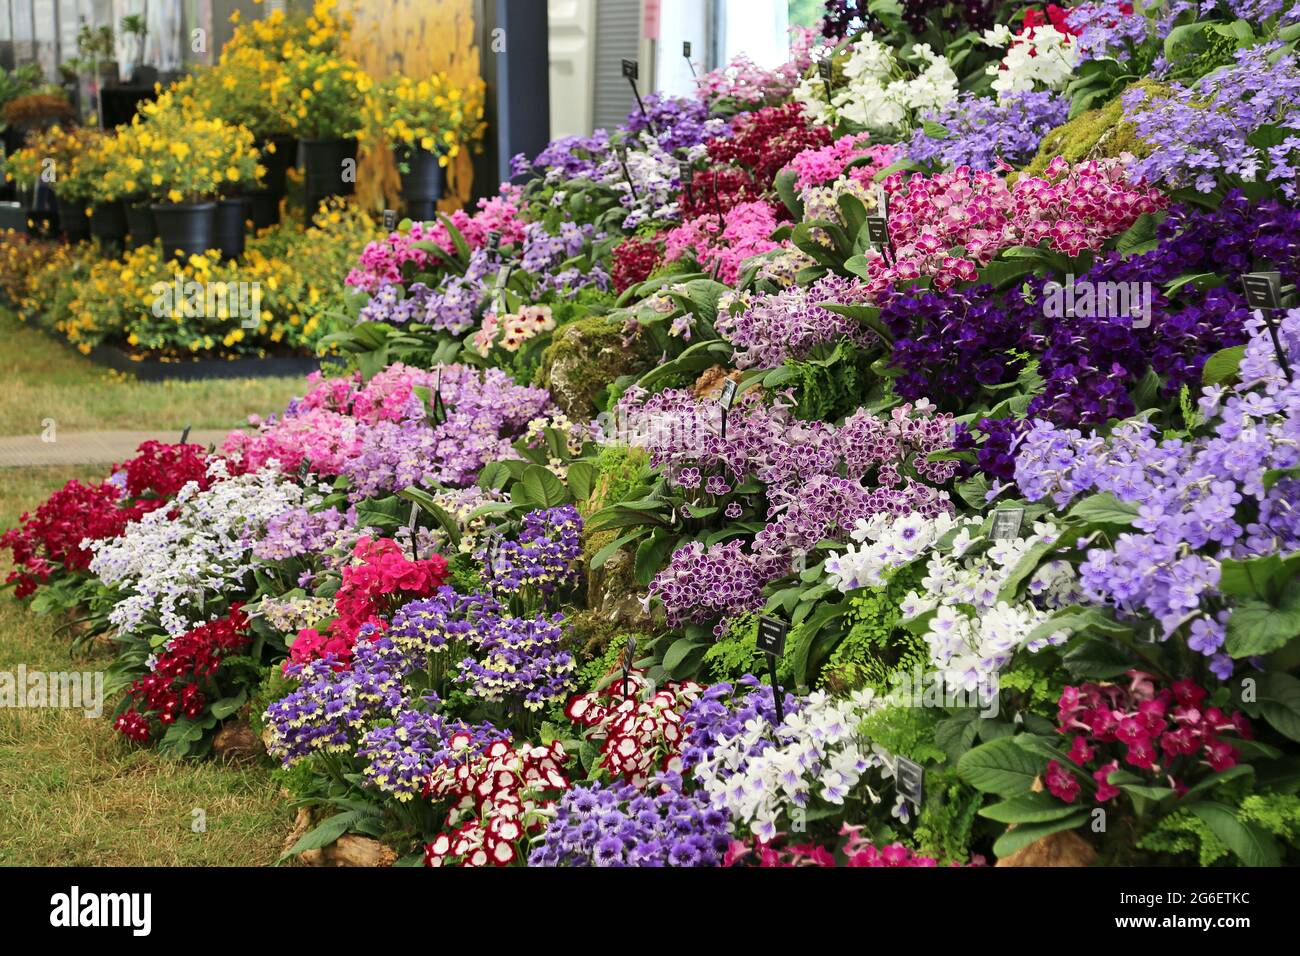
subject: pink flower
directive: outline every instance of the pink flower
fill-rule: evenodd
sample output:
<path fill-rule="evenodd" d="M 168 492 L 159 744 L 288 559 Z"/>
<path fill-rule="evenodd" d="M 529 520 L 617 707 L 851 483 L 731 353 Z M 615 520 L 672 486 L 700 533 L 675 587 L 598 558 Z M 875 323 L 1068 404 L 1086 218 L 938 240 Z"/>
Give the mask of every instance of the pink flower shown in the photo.
<path fill-rule="evenodd" d="M 1064 768 L 1059 762 L 1053 760 L 1048 763 L 1046 772 L 1044 776 L 1044 784 L 1051 794 L 1067 803 L 1073 803 L 1080 793 L 1080 784 L 1073 774 Z"/>
<path fill-rule="evenodd" d="M 1119 769 L 1118 761 L 1112 760 L 1095 771 L 1092 775 L 1097 784 L 1096 801 L 1105 802 L 1118 796 L 1122 793 L 1119 788 L 1109 783 L 1109 775 Z"/>

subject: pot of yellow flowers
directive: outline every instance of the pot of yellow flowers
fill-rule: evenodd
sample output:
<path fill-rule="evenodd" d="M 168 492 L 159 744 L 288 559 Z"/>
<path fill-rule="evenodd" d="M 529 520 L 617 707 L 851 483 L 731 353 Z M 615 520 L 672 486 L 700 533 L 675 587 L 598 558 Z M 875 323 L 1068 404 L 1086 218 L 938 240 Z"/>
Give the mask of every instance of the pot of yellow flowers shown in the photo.
<path fill-rule="evenodd" d="M 146 187 L 153 199 L 152 209 L 165 253 L 185 258 L 217 247 L 218 199 L 237 190 L 239 184 L 256 180 L 259 170 L 251 132 L 220 120 L 188 115 L 165 95 L 145 108 L 146 118 L 139 135 L 143 152 Z"/>
<path fill-rule="evenodd" d="M 141 143 L 141 133 L 146 131 L 139 115 L 130 124 L 119 127 L 106 138 L 101 148 L 103 156 L 102 188 L 105 195 L 115 196 L 122 203 L 127 235 L 126 247 L 131 250 L 151 243 L 158 238 L 145 169 L 146 149 Z"/>
<path fill-rule="evenodd" d="M 34 190 L 42 186 L 53 188 L 60 226 L 66 238 L 72 243 L 89 239 L 90 227 L 87 205 L 98 186 L 89 160 L 102 135 L 98 130 L 55 125 L 31 135 L 28 145 L 13 155 L 7 165 L 7 173 L 23 190 Z"/>
<path fill-rule="evenodd" d="M 371 87 L 371 80 L 356 62 L 340 54 L 298 47 L 286 50 L 282 74 L 271 86 L 272 103 L 283 110 L 301 143 L 308 222 L 315 213 L 321 201 L 333 195 L 350 195 L 355 192 L 357 145 L 363 126 L 365 98 Z"/>
<path fill-rule="evenodd" d="M 484 85 L 480 79 L 463 89 L 455 85 L 441 72 L 418 80 L 398 74 L 386 79 L 376 88 L 371 101 L 370 116 L 377 132 L 393 149 L 401 175 L 401 193 L 408 215 L 416 219 L 428 220 L 436 217 L 436 203 L 445 193 L 445 169 L 466 145 L 479 142 L 484 131 L 483 110 Z"/>

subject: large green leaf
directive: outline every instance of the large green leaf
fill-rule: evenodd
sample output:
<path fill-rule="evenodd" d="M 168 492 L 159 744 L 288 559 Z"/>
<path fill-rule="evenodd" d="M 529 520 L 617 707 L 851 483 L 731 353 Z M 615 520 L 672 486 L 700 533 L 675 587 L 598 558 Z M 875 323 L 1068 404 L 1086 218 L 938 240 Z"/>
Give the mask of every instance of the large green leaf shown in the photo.
<path fill-rule="evenodd" d="M 1087 822 L 1089 815 L 1088 810 L 1078 809 L 1069 816 L 1043 822 L 1021 824 L 1009 829 L 994 843 L 993 852 L 997 858 L 1004 859 L 1019 850 L 1051 834 L 1076 828 Z"/>
<path fill-rule="evenodd" d="M 563 482 L 548 469 L 541 465 L 531 465 L 525 470 L 520 483 L 529 500 L 539 508 L 552 508 L 569 501 L 569 493 Z"/>
<path fill-rule="evenodd" d="M 1034 780 L 1045 767 L 1045 761 L 1016 743 L 1011 736 L 991 740 L 965 753 L 958 762 L 957 770 L 963 780 L 980 791 L 993 793 L 1008 798 L 1030 792 Z"/>
<path fill-rule="evenodd" d="M 1276 844 L 1271 836 L 1261 828 L 1241 821 L 1232 807 L 1213 801 L 1202 801 L 1185 807 L 1206 823 L 1209 828 L 1245 865 L 1253 867 L 1270 867 L 1280 865 L 1280 855 Z"/>
<path fill-rule="evenodd" d="M 1025 794 L 985 807 L 979 811 L 979 815 L 995 821 L 1009 824 L 1026 823 L 1040 823 L 1062 819 L 1078 812 L 1079 806 L 1068 804 L 1045 792 Z"/>
<path fill-rule="evenodd" d="M 1300 741 L 1300 681 L 1288 674 L 1274 671 L 1265 673 L 1258 678 L 1258 699 L 1262 715 L 1274 728 L 1292 740 Z"/>

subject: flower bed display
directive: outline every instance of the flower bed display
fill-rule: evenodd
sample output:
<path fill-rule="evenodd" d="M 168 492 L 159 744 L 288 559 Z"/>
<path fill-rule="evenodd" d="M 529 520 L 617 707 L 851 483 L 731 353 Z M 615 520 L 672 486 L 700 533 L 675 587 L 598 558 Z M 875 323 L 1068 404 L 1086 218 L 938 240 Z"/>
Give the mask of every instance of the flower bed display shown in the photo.
<path fill-rule="evenodd" d="M 251 720 L 294 800 L 312 808 L 316 825 L 286 855 L 317 849 L 346 832 L 385 841 L 404 862 L 438 866 L 1014 866 L 1027 849 L 1067 839 L 1100 865 L 1275 865 L 1300 861 L 1294 762 L 1300 754 L 1300 381 L 1300 227 L 1291 172 L 1298 28 L 1290 7 L 1228 2 L 1149 9 L 1103 0 L 1068 6 L 906 4 L 856 22 L 857 4 L 829 3 L 823 36 L 799 33 L 788 65 L 766 72 L 743 60 L 700 78 L 695 99 L 652 98 L 619 129 L 554 141 L 477 209 L 397 228 L 325 260 L 329 237 L 366 238 L 342 212 L 336 233 L 323 223 L 310 253 L 333 283 L 299 341 L 335 347 L 349 365 L 313 377 L 284 411 L 233 434 L 216 453 L 148 449 L 98 486 L 68 485 L 2 540 L 15 553 L 17 593 L 43 612 L 80 607 L 119 642 L 116 726 L 133 744 L 201 757 L 225 720 Z M 109 266 L 84 261 L 70 293 L 50 278 L 80 260 L 61 250 L 19 288 L 36 304 L 67 301 L 81 342 L 108 332 L 95 292 L 119 271 L 148 274 L 156 248 Z M 139 316 L 116 327 L 173 348 L 194 346 Z M 424 137 L 391 103 L 387 130 L 409 144 Z M 301 285 L 274 308 L 317 306 Z"/>

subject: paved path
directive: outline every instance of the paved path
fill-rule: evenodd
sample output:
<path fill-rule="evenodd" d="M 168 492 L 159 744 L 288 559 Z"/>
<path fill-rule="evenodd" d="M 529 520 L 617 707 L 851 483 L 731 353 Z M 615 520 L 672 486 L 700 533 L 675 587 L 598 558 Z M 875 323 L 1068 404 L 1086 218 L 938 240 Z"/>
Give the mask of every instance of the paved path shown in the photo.
<path fill-rule="evenodd" d="M 44 441 L 40 435 L 9 437 L 0 437 L 0 468 L 71 465 L 112 464 L 131 458 L 140 444 L 151 439 L 170 442 L 179 442 L 180 434 L 172 431 L 166 434 L 148 431 L 106 431 L 71 433 L 56 431 L 53 441 Z M 191 432 L 188 441 L 202 445 L 221 444 L 230 430 L 196 430 Z"/>

